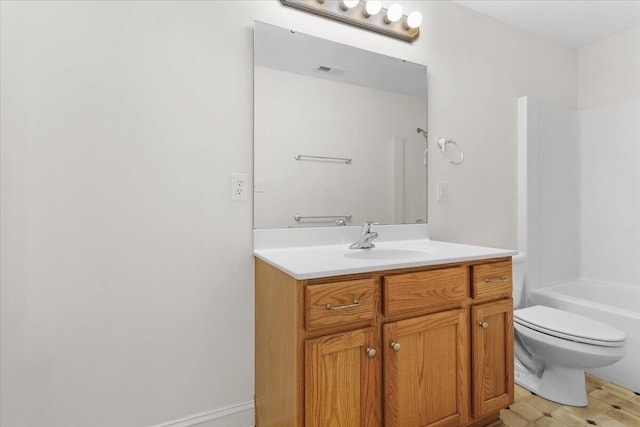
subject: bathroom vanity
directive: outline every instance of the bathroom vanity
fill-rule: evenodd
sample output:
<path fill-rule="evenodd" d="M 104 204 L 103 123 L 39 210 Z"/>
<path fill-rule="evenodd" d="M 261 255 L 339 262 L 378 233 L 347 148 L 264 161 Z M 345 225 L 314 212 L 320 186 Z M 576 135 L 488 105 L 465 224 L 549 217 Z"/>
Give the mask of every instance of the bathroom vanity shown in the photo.
<path fill-rule="evenodd" d="M 256 364 L 255 397 L 257 426 L 356 426 L 371 427 L 474 426 L 498 424 L 499 411 L 513 402 L 513 344 L 511 251 L 422 240 L 382 243 L 369 250 L 348 250 L 346 244 L 255 250 L 256 333 L 255 350 Z"/>
<path fill-rule="evenodd" d="M 310 36 L 297 31 L 256 22 L 254 50 L 255 165 L 253 174 L 258 188 L 254 194 L 255 314 L 255 406 L 257 427 L 401 427 L 490 425 L 498 422 L 499 411 L 513 402 L 513 343 L 511 257 L 517 252 L 428 240 L 427 211 L 427 67 Z M 357 225 L 369 220 L 394 225 L 380 226 L 365 239 Z M 358 77 L 373 75 L 388 77 L 375 83 Z M 368 247 L 375 237 L 375 249 L 348 249 Z"/>

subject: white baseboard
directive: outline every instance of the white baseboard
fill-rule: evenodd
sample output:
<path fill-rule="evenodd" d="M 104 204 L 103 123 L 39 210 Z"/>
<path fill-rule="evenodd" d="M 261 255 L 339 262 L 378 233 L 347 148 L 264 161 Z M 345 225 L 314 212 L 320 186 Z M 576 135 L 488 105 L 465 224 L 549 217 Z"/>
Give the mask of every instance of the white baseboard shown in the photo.
<path fill-rule="evenodd" d="M 226 407 L 188 416 L 184 418 L 156 425 L 151 427 L 191 427 L 195 426 L 202 427 L 253 427 L 255 418 L 254 413 L 254 401 L 246 401 Z"/>

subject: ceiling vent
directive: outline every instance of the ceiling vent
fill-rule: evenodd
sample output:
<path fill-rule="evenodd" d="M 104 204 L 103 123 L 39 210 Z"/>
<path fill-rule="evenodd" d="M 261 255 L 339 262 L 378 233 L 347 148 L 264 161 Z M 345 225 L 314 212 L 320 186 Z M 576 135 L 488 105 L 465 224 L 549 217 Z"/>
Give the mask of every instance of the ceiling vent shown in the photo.
<path fill-rule="evenodd" d="M 327 75 L 340 75 L 346 72 L 343 70 L 327 66 L 321 65 L 316 68 L 315 71 L 316 72 Z"/>

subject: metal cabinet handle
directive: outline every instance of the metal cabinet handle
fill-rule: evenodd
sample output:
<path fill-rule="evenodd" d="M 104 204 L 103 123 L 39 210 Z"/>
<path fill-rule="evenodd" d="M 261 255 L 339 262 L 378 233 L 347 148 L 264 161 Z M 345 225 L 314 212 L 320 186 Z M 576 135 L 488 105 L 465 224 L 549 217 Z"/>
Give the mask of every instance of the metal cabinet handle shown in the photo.
<path fill-rule="evenodd" d="M 479 322 L 479 326 L 484 329 L 488 328 L 489 325 L 488 322 L 484 321 L 483 322 Z"/>
<path fill-rule="evenodd" d="M 353 303 L 351 304 L 339 306 L 333 306 L 330 304 L 326 304 L 326 306 L 325 306 L 327 310 L 341 310 L 356 307 L 360 304 L 358 300 L 354 299 Z"/>
<path fill-rule="evenodd" d="M 391 349 L 395 352 L 399 352 L 401 348 L 401 346 L 400 344 L 396 342 L 392 342 L 390 345 Z"/>
<path fill-rule="evenodd" d="M 497 279 L 485 279 L 485 283 L 500 283 L 505 282 L 508 280 L 507 277 L 503 276 L 501 276 Z"/>
<path fill-rule="evenodd" d="M 374 358 L 377 354 L 377 353 L 376 349 L 372 348 L 367 348 L 366 351 L 366 355 L 370 358 Z"/>

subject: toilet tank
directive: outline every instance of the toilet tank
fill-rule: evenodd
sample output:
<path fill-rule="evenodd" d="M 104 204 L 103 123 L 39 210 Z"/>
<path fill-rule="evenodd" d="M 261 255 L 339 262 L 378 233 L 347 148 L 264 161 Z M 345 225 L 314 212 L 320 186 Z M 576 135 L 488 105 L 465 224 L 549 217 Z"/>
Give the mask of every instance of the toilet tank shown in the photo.
<path fill-rule="evenodd" d="M 520 307 L 524 286 L 526 259 L 526 254 L 520 251 L 518 254 L 512 257 L 513 288 L 514 309 Z"/>

